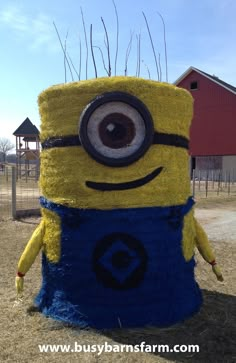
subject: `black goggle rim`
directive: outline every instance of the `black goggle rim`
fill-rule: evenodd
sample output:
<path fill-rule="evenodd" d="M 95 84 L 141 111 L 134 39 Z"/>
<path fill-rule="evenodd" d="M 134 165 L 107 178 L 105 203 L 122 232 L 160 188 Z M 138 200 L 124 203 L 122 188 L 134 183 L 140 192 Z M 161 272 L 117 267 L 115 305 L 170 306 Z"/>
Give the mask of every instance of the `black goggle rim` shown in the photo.
<path fill-rule="evenodd" d="M 79 137 L 82 145 L 89 155 L 98 162 L 110 166 L 125 166 L 131 164 L 136 161 L 142 156 L 143 156 L 150 146 L 152 142 L 154 131 L 153 123 L 151 115 L 148 109 L 143 102 L 136 97 L 130 94 L 123 92 L 113 91 L 115 92 L 109 92 L 99 95 L 86 106 L 81 115 L 79 125 Z M 87 128 L 92 114 L 96 111 L 98 107 L 111 103 L 112 102 L 121 102 L 130 106 L 138 112 L 141 116 L 145 126 L 145 133 L 144 138 L 141 144 L 137 150 L 133 153 L 125 157 L 119 158 L 112 158 L 103 155 L 95 149 L 88 136 Z"/>

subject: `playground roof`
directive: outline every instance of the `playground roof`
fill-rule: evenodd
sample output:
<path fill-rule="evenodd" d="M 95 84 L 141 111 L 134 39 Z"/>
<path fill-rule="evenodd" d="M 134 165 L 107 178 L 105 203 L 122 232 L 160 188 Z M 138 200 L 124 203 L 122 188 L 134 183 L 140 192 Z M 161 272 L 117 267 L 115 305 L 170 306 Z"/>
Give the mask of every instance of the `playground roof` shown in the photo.
<path fill-rule="evenodd" d="M 39 131 L 35 125 L 34 126 L 28 117 L 23 121 L 23 122 L 15 131 L 13 134 L 15 136 L 36 135 L 34 136 L 39 135 Z"/>

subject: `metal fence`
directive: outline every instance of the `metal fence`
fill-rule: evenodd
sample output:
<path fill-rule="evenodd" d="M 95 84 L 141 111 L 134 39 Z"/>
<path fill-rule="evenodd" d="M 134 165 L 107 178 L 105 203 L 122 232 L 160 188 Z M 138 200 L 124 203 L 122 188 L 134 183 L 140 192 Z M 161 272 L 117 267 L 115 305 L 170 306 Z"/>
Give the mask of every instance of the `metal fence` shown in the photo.
<path fill-rule="evenodd" d="M 230 170 L 193 170 L 191 183 L 193 196 L 201 197 L 222 196 L 226 197 L 227 196 L 236 196 L 236 169 Z"/>
<path fill-rule="evenodd" d="M 34 178 L 22 178 L 17 180 L 17 175 L 15 166 L 4 165 L 4 166 L 0 171 L 0 219 L 9 218 L 18 218 L 22 216 L 31 215 L 35 215 L 39 214 L 40 207 L 39 202 L 39 190 L 38 181 Z"/>

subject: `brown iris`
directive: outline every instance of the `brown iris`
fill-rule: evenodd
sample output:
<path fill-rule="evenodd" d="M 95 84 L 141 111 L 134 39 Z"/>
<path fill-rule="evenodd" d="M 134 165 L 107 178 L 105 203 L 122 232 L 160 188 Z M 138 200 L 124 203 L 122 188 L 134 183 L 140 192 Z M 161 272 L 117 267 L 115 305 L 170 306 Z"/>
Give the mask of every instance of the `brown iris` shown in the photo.
<path fill-rule="evenodd" d="M 131 143 L 135 136 L 135 127 L 133 122 L 130 118 L 123 114 L 119 113 L 111 113 L 105 117 L 102 121 L 99 126 L 99 135 L 101 140 L 104 145 L 111 148 L 116 149 L 122 148 L 127 146 Z"/>

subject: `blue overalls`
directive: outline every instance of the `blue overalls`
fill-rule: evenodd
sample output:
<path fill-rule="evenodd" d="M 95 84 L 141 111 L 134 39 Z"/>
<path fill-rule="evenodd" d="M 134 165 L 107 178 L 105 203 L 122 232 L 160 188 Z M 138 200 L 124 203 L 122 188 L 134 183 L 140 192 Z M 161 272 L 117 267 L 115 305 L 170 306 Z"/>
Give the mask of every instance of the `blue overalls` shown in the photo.
<path fill-rule="evenodd" d="M 107 210 L 83 209 L 70 208 L 53 203 L 41 197 L 41 206 L 57 213 L 61 220 L 61 257 L 58 263 L 50 263 L 44 254 L 42 262 L 42 287 L 36 299 L 36 303 L 41 311 L 48 316 L 84 327 L 89 326 L 96 329 L 126 327 L 138 327 L 147 325 L 166 326 L 182 321 L 198 311 L 202 302 L 202 296 L 194 277 L 194 269 L 195 263 L 193 257 L 188 263 L 184 259 L 181 246 L 183 223 L 184 216 L 189 212 L 194 203 L 190 197 L 185 205 L 165 207 L 153 207 Z"/>

